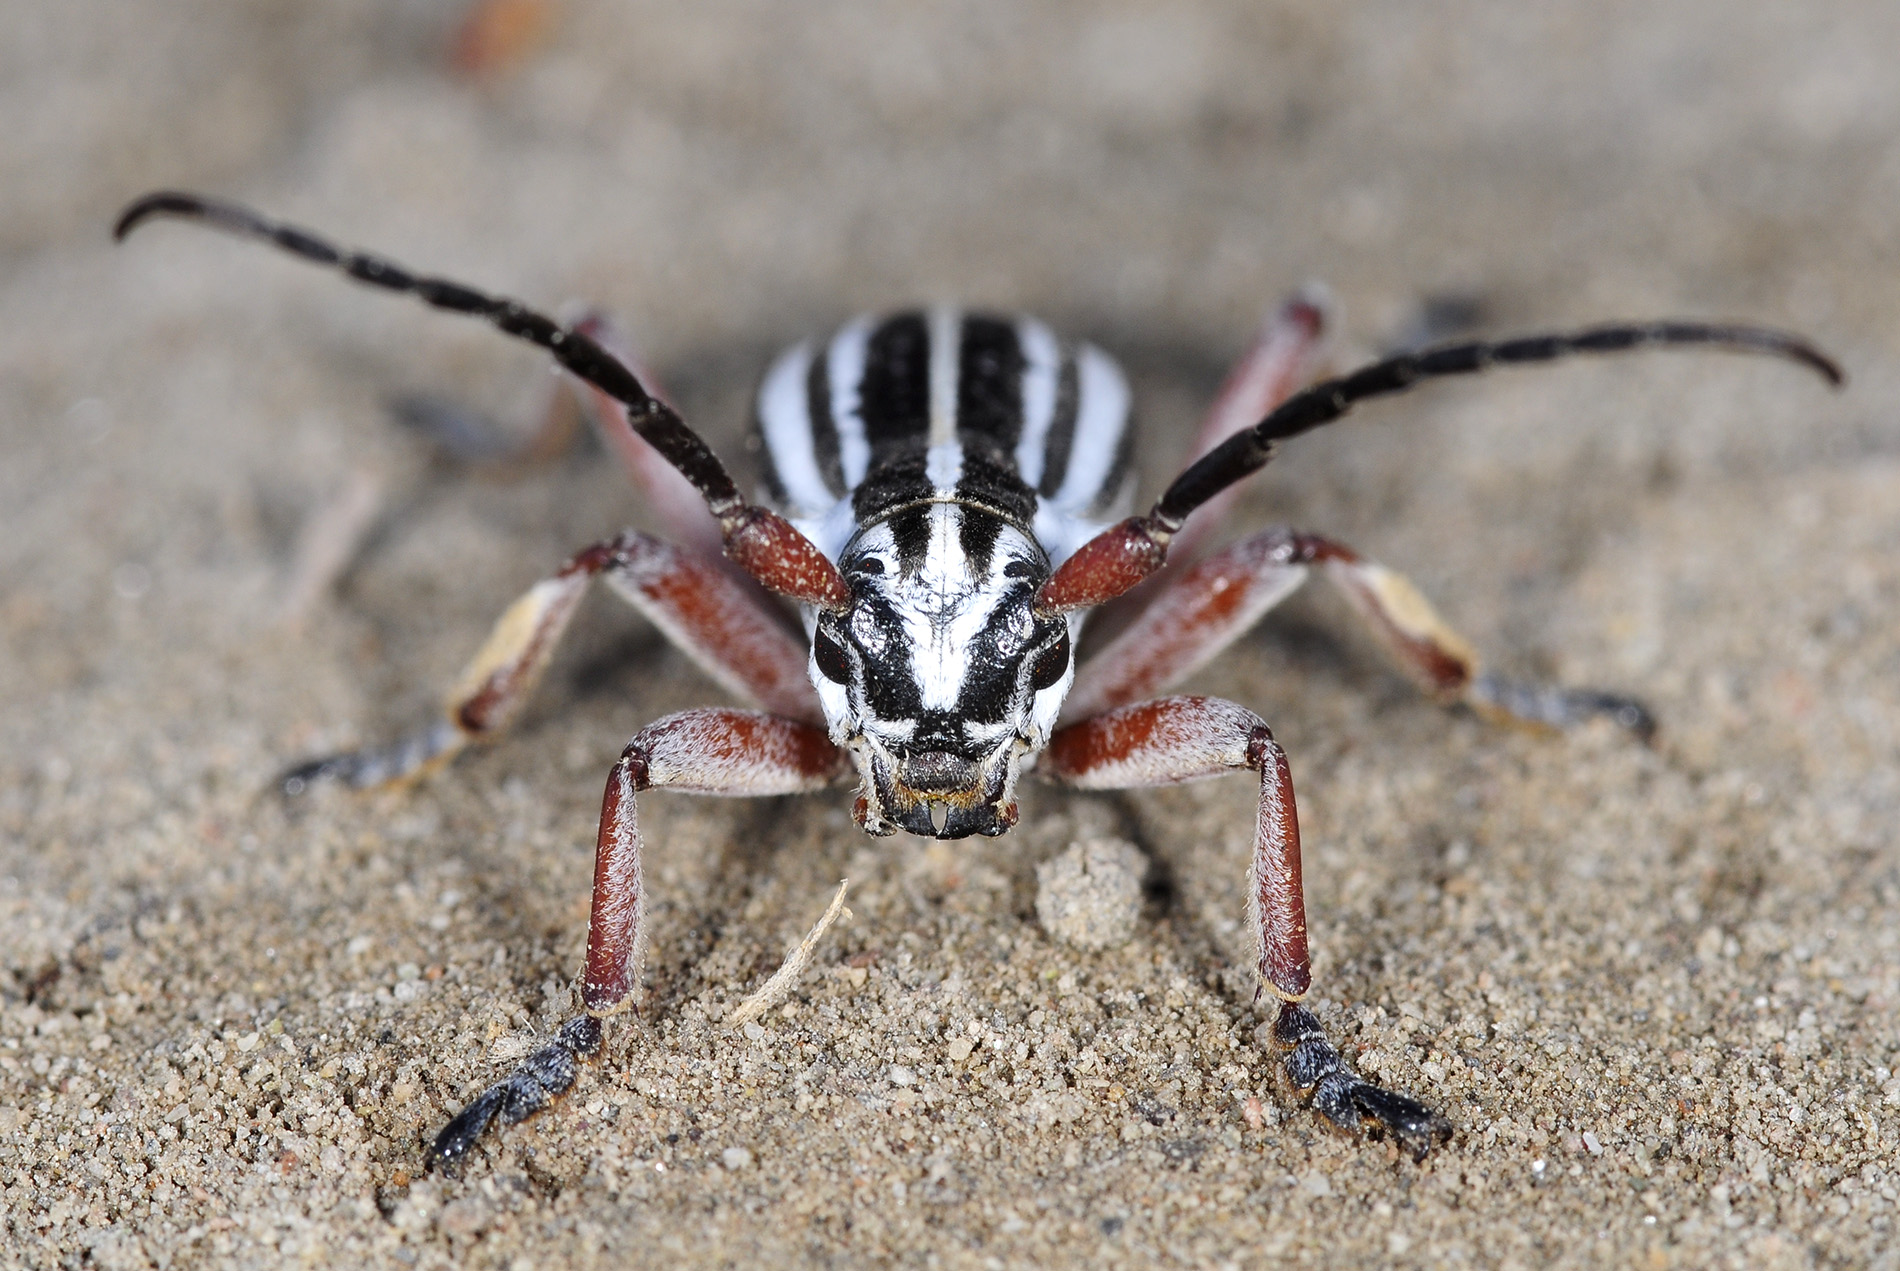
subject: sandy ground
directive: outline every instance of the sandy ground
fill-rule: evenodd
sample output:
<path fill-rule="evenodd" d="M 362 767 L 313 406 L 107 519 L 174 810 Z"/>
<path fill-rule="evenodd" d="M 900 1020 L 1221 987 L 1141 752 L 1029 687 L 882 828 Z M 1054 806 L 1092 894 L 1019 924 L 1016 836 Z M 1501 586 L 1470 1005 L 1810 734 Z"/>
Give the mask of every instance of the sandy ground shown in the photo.
<path fill-rule="evenodd" d="M 451 0 L 10 0 L 0 42 L 0 1086 L 0 1264 L 34 1266 L 1076 1265 L 1895 1266 L 1900 983 L 1900 299 L 1900 8 L 1885 0 L 1771 4 L 1338 4 L 561 4 L 543 44 L 480 83 L 450 69 Z M 1324 598 L 1299 598 L 1193 683 L 1260 709 L 1291 753 L 1304 814 L 1318 1012 L 1365 1071 L 1442 1106 L 1460 1132 L 1425 1164 L 1321 1127 L 1275 1077 L 1235 954 L 1252 801 L 1245 779 L 1102 801 L 1031 791 L 1017 836 L 944 845 L 858 836 L 845 795 L 763 803 L 646 799 L 656 931 L 646 1007 L 555 1110 L 486 1144 L 453 1181 L 420 1173 L 432 1130 L 564 1010 L 580 947 L 601 778 L 638 724 L 718 693 L 629 613 L 598 600 L 515 734 L 409 794 L 319 796 L 292 814 L 263 792 L 280 766 L 417 722 L 507 600 L 568 551 L 644 514 L 607 460 L 589 453 L 498 483 L 435 463 L 384 403 L 420 388 L 525 428 L 549 380 L 532 352 L 211 235 L 160 227 L 115 251 L 104 232 L 120 202 L 156 184 L 225 191 L 412 261 L 548 303 L 609 303 L 724 452 L 743 458 L 744 397 L 773 347 L 864 309 L 941 296 L 1034 311 L 1126 358 L 1151 431 L 1150 488 L 1263 309 L 1297 283 L 1328 280 L 1349 316 L 1342 356 L 1375 352 L 1464 301 L 1487 331 L 1656 314 L 1741 316 L 1799 326 L 1840 355 L 1856 378 L 1839 397 L 1783 365 L 1661 354 L 1436 389 L 1301 442 L 1247 489 L 1245 520 L 1325 529 L 1411 573 L 1501 669 L 1638 693 L 1664 722 L 1654 750 L 1600 727 L 1559 738 L 1491 729 L 1420 700 Z M 1132 941 L 1097 953 L 1056 944 L 1036 920 L 1036 865 L 1101 832 L 1136 841 L 1155 867 Z M 741 1033 L 719 1022 L 851 877 L 851 910 L 790 1003 Z M 300 535 L 368 491 L 375 530 L 337 587 L 290 605 Z"/>

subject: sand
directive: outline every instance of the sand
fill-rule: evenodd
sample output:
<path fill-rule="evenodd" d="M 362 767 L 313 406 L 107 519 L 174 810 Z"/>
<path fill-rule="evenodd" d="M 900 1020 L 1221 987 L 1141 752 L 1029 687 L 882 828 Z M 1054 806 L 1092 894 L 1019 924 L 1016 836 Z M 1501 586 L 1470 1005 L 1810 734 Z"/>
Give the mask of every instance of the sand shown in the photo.
<path fill-rule="evenodd" d="M 1900 1038 L 1900 551 L 1900 8 L 1879 0 L 1650 6 L 1187 3 L 1161 6 L 558 5 L 541 44 L 476 82 L 447 61 L 458 4 L 201 0 L 85 5 L 13 0 L 0 39 L 0 905 L 0 1264 L 39 1267 L 781 1265 L 1889 1266 L 1896 1261 Z M 1190 684 L 1260 710 L 1291 755 L 1303 813 L 1317 1013 L 1362 1069 L 1445 1110 L 1459 1133 L 1425 1163 L 1315 1123 L 1258 1042 L 1238 918 L 1253 804 L 1245 778 L 1107 800 L 1029 790 L 1020 832 L 999 841 L 866 840 L 848 821 L 849 794 L 762 802 L 645 799 L 655 936 L 644 1004 L 556 1109 L 484 1143 L 454 1180 L 421 1173 L 433 1130 L 563 1014 L 580 951 L 601 780 L 638 725 L 720 694 L 610 596 L 596 599 L 513 734 L 408 793 L 321 793 L 288 811 L 266 792 L 284 764 L 418 722 L 508 600 L 573 549 L 628 523 L 660 528 L 596 451 L 496 481 L 438 462 L 385 404 L 423 390 L 525 431 L 550 380 L 533 352 L 207 233 L 157 226 L 115 250 L 105 231 L 123 200 L 157 185 L 218 190 L 431 268 L 550 304 L 606 303 L 720 450 L 742 462 L 745 398 L 774 348 L 864 309 L 942 298 L 1030 310 L 1121 355 L 1141 398 L 1150 491 L 1263 310 L 1303 281 L 1324 279 L 1341 303 L 1345 362 L 1468 316 L 1489 332 L 1673 313 L 1795 325 L 1840 356 L 1855 380 L 1837 396 L 1788 366 L 1714 356 L 1644 356 L 1432 389 L 1299 442 L 1247 488 L 1239 523 L 1322 529 L 1409 573 L 1501 670 L 1636 693 L 1663 722 L 1653 749 L 1602 725 L 1559 737 L 1490 727 L 1422 700 L 1327 597 L 1299 596 Z M 1131 938 L 1099 951 L 1052 939 L 1036 918 L 1037 866 L 1105 838 L 1131 841 L 1152 865 Z M 850 909 L 789 1001 L 740 1030 L 723 1024 L 850 877 Z M 333 587 L 298 576 L 316 535 L 370 527 Z"/>

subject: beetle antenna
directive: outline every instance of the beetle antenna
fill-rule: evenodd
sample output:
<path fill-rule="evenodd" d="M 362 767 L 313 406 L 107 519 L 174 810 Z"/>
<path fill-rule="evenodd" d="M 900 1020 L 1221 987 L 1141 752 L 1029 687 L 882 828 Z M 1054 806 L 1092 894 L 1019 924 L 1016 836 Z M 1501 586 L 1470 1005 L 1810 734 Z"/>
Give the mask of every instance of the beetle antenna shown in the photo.
<path fill-rule="evenodd" d="M 1494 342 L 1478 341 L 1446 344 L 1378 361 L 1347 375 L 1320 382 L 1292 396 L 1250 429 L 1236 434 L 1189 466 L 1158 499 L 1149 516 L 1166 532 L 1177 531 L 1190 513 L 1221 491 L 1267 464 L 1276 443 L 1338 420 L 1363 400 L 1405 392 L 1427 380 L 1481 372 L 1495 367 L 1553 361 L 1579 355 L 1619 353 L 1647 347 L 1701 346 L 1784 358 L 1811 369 L 1834 388 L 1846 382 L 1839 364 L 1806 340 L 1790 333 L 1752 325 L 1664 321 L 1602 325 L 1574 332 L 1533 335 Z"/>
<path fill-rule="evenodd" d="M 1192 512 L 1269 462 L 1278 442 L 1338 420 L 1363 400 L 1405 392 L 1428 379 L 1477 373 L 1493 367 L 1551 361 L 1575 355 L 1617 353 L 1645 347 L 1700 346 L 1786 358 L 1808 368 L 1837 388 L 1846 378 L 1837 363 L 1801 337 L 1774 329 L 1745 325 L 1666 321 L 1598 326 L 1575 332 L 1446 344 L 1381 360 L 1344 376 L 1325 380 L 1289 397 L 1254 426 L 1233 435 L 1195 461 L 1173 481 L 1146 516 L 1133 517 L 1104 530 L 1077 550 L 1037 592 L 1037 611 L 1047 616 L 1096 606 L 1125 593 L 1166 563 L 1169 544 Z"/>
<path fill-rule="evenodd" d="M 316 233 L 263 216 L 239 204 L 174 190 L 145 194 L 126 208 L 114 226 L 114 240 L 121 240 L 151 217 L 167 216 L 202 222 L 237 235 L 261 240 L 308 261 L 334 269 L 359 282 L 398 293 L 412 294 L 434 308 L 484 319 L 505 333 L 545 349 L 568 371 L 626 405 L 629 425 L 696 488 L 721 524 L 728 555 L 770 589 L 821 605 L 836 605 L 846 598 L 842 580 L 811 544 L 782 518 L 746 502 L 727 469 L 704 441 L 672 408 L 652 395 L 627 366 L 584 332 L 565 326 L 518 301 L 490 295 L 454 281 L 418 274 L 384 257 L 340 248 Z"/>
<path fill-rule="evenodd" d="M 453 281 L 418 274 L 386 258 L 341 248 L 311 231 L 269 219 L 241 205 L 187 193 L 161 190 L 134 201 L 114 225 L 114 240 L 122 240 L 143 222 L 160 215 L 196 220 L 237 235 L 259 239 L 313 263 L 334 268 L 356 281 L 395 292 L 413 294 L 432 307 L 485 319 L 505 333 L 546 349 L 568 370 L 626 405 L 631 426 L 696 487 L 714 514 L 723 520 L 744 503 L 735 482 L 704 441 L 670 408 L 651 395 L 627 367 L 587 335 L 559 323 L 513 299 L 492 296 Z"/>

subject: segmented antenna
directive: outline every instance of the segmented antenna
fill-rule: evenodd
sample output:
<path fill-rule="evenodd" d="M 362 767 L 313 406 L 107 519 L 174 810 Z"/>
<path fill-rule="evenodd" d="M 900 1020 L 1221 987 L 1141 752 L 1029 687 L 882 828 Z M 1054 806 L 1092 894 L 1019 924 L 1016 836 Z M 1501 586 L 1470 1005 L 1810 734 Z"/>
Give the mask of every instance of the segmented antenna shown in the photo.
<path fill-rule="evenodd" d="M 1275 443 L 1338 420 L 1362 400 L 1401 393 L 1429 379 L 1478 373 L 1493 367 L 1547 362 L 1579 355 L 1620 353 L 1647 347 L 1699 346 L 1786 358 L 1812 370 L 1836 388 L 1846 380 L 1838 364 L 1804 339 L 1787 332 L 1747 325 L 1667 321 L 1596 326 L 1576 332 L 1543 334 L 1492 342 L 1460 342 L 1391 357 L 1341 377 L 1322 381 L 1290 397 L 1250 429 L 1236 434 L 1189 466 L 1158 499 L 1149 516 L 1167 533 L 1178 530 L 1189 514 L 1218 493 L 1267 464 Z"/>
<path fill-rule="evenodd" d="M 548 350 L 564 368 L 627 406 L 629 425 L 696 488 L 721 526 L 727 554 L 768 588 L 822 606 L 840 605 L 849 596 L 838 573 L 810 542 L 775 514 L 746 502 L 728 471 L 701 437 L 673 409 L 649 393 L 630 369 L 584 332 L 560 324 L 514 299 L 492 296 L 452 280 L 420 275 L 386 258 L 340 248 L 316 233 L 265 217 L 241 205 L 184 192 L 162 191 L 146 195 L 129 205 L 114 225 L 114 240 L 122 240 L 143 222 L 163 215 L 198 221 L 240 236 L 261 240 L 310 262 L 330 267 L 357 281 L 393 292 L 413 294 L 431 307 L 484 319 L 505 333 Z"/>
<path fill-rule="evenodd" d="M 1232 436 L 1195 461 L 1172 482 L 1146 516 L 1131 517 L 1101 532 L 1075 552 L 1037 592 L 1036 611 L 1045 616 L 1093 607 L 1126 593 L 1165 564 L 1169 543 L 1193 511 L 1269 462 L 1278 442 L 1335 421 L 1365 399 L 1401 393 L 1428 379 L 1477 373 L 1491 367 L 1551 361 L 1575 355 L 1617 353 L 1645 347 L 1699 346 L 1787 358 L 1813 371 L 1837 388 L 1846 378 L 1837 364 L 1807 341 L 1787 332 L 1745 325 L 1668 321 L 1598 326 L 1575 332 L 1443 345 L 1382 360 L 1344 376 L 1326 380 L 1293 395 L 1253 426 Z"/>
<path fill-rule="evenodd" d="M 238 235 L 262 240 L 308 261 L 336 269 L 356 281 L 395 292 L 413 294 L 431 307 L 482 318 L 508 334 L 546 349 L 568 370 L 626 405 L 631 426 L 696 487 L 716 517 L 727 518 L 743 501 L 735 482 L 707 445 L 672 409 L 652 396 L 625 365 L 585 334 L 562 325 L 515 300 L 492 296 L 451 280 L 419 275 L 393 261 L 371 254 L 342 249 L 313 232 L 264 217 L 240 205 L 182 192 L 162 191 L 146 195 L 129 206 L 114 225 L 114 240 L 121 240 L 146 220 L 163 215 L 199 221 Z"/>

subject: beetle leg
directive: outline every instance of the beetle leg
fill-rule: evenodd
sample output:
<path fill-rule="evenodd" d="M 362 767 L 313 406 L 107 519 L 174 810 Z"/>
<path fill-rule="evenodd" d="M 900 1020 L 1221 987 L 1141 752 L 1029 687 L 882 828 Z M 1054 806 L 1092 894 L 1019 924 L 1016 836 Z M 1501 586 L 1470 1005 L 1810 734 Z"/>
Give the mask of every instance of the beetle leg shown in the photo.
<path fill-rule="evenodd" d="M 625 404 L 579 377 L 570 377 L 570 387 L 577 393 L 581 411 L 601 441 L 633 481 L 654 513 L 654 523 L 664 525 L 679 543 L 710 559 L 724 561 L 718 522 L 710 516 L 696 488 L 632 427 Z M 665 389 L 635 352 L 621 330 L 603 310 L 593 310 L 575 328 L 596 340 L 607 350 L 629 366 L 661 401 L 669 400 Z"/>
<path fill-rule="evenodd" d="M 293 796 L 319 780 L 339 780 L 357 789 L 417 778 L 443 765 L 468 744 L 497 737 L 518 712 L 544 669 L 590 583 L 600 575 L 726 690 L 789 718 L 814 721 L 822 717 L 807 675 L 808 652 L 770 600 L 719 563 L 635 530 L 580 551 L 552 576 L 535 584 L 504 613 L 447 697 L 443 718 L 396 743 L 309 761 L 284 774 L 281 788 Z"/>
<path fill-rule="evenodd" d="M 1446 703 L 1462 703 L 1490 721 L 1557 728 L 1575 726 L 1597 716 L 1605 716 L 1646 742 L 1654 734 L 1656 721 L 1647 709 L 1634 699 L 1600 690 L 1569 688 L 1504 679 L 1484 670 L 1474 648 L 1444 622 L 1417 588 L 1402 575 L 1333 540 L 1302 534 L 1292 536 L 1301 555 L 1320 567 L 1325 577 L 1339 590 L 1395 660 L 1422 688 Z"/>
<path fill-rule="evenodd" d="M 1261 773 L 1261 789 L 1247 899 L 1248 921 L 1255 938 L 1260 987 L 1282 1001 L 1272 1036 L 1286 1050 L 1285 1069 L 1296 1087 L 1312 1091 L 1313 1106 L 1331 1122 L 1349 1129 L 1368 1121 L 1395 1135 L 1419 1159 L 1450 1135 L 1450 1124 L 1420 1103 L 1361 1079 L 1325 1037 L 1313 1015 L 1299 1004 L 1309 989 L 1310 974 L 1297 816 L 1288 762 L 1263 720 L 1242 706 L 1216 698 L 1166 697 L 1117 710 L 1058 731 L 1037 766 L 1046 777 L 1079 789 L 1116 789 L 1182 783 L 1245 768 Z"/>
<path fill-rule="evenodd" d="M 1163 691 L 1211 659 L 1302 583 L 1313 566 L 1338 588 L 1401 668 L 1427 691 L 1444 701 L 1463 703 L 1493 721 L 1565 728 L 1603 714 L 1645 740 L 1654 732 L 1654 720 L 1635 700 L 1598 690 L 1572 689 L 1506 680 L 1484 671 L 1471 645 L 1445 623 L 1408 579 L 1331 538 L 1276 528 L 1230 545 L 1174 580 L 1135 621 L 1082 663 L 1064 708 L 1064 719 L 1083 719 Z"/>
<path fill-rule="evenodd" d="M 485 1089 L 441 1130 L 430 1149 L 428 1165 L 452 1169 L 497 1116 L 505 1126 L 527 1118 L 572 1085 L 578 1061 L 599 1051 L 603 1019 L 634 1006 L 648 932 L 644 917 L 641 841 L 636 812 L 636 793 L 649 788 L 734 797 L 755 797 L 817 791 L 847 773 L 847 759 L 819 727 L 758 712 L 706 707 L 668 716 L 642 729 L 628 745 L 607 779 L 599 828 L 585 966 L 581 984 L 582 1013 L 562 1023 L 553 1042 L 528 1055 L 509 1076 Z"/>
<path fill-rule="evenodd" d="M 1267 317 L 1248 352 L 1234 365 L 1203 422 L 1188 458 L 1195 460 L 1235 433 L 1245 430 L 1319 373 L 1330 315 L 1327 298 L 1319 287 L 1297 291 Z M 1164 596 L 1175 596 L 1187 570 L 1195 564 L 1209 539 L 1219 530 L 1239 493 L 1231 488 L 1215 496 L 1172 538 L 1168 562 L 1140 588 L 1107 604 L 1090 622 L 1097 637 L 1117 635 L 1163 605 L 1157 603 Z M 1149 693 L 1138 692 L 1120 700 L 1136 701 Z M 1088 710 L 1071 712 L 1077 719 L 1096 712 Z"/>
<path fill-rule="evenodd" d="M 1292 533 L 1273 529 L 1232 544 L 1164 584 L 1138 618 L 1081 662 L 1062 710 L 1063 721 L 1087 719 L 1163 691 L 1217 655 L 1303 582 L 1308 572 Z"/>
<path fill-rule="evenodd" d="M 1268 316 L 1247 353 L 1235 364 L 1203 421 L 1189 459 L 1198 459 L 1231 436 L 1247 429 L 1311 380 L 1321 371 L 1331 313 L 1329 301 L 1322 288 L 1312 287 L 1294 293 Z M 1209 536 L 1219 530 L 1238 493 L 1230 490 L 1214 496 L 1175 537 L 1170 549 L 1171 560 L 1191 564 Z"/>

